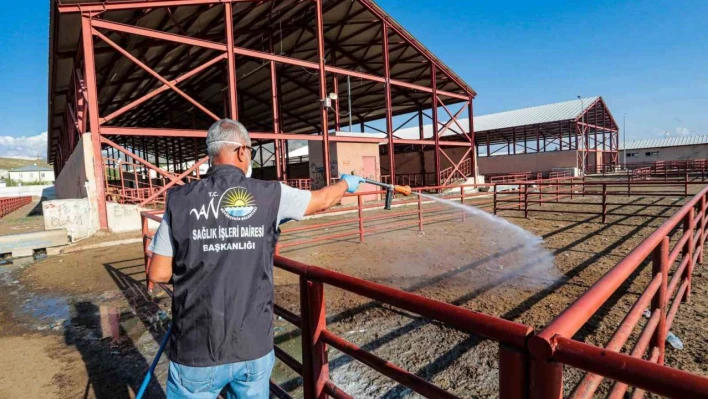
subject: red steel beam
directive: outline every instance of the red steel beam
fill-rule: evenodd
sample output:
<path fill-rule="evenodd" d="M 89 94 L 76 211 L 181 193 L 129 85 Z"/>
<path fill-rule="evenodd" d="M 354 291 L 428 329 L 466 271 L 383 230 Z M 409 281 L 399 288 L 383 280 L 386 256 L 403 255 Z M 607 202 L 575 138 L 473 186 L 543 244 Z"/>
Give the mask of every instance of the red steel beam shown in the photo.
<path fill-rule="evenodd" d="M 59 13 L 82 13 L 114 11 L 120 10 L 143 9 L 150 9 L 166 7 L 188 6 L 197 5 L 220 4 L 226 2 L 255 2 L 260 0 L 161 0 L 154 1 L 152 0 L 131 0 L 129 1 L 113 1 L 97 3 L 98 2 L 77 4 L 59 4 L 57 7 Z"/>
<path fill-rule="evenodd" d="M 165 85 L 169 87 L 174 91 L 215 120 L 219 120 L 220 118 L 214 114 L 205 107 L 184 92 L 169 81 L 167 80 L 152 69 L 133 56 L 128 52 L 109 39 L 96 29 L 93 29 L 93 33 L 127 58 L 139 66 L 148 73 L 160 81 Z"/>
<path fill-rule="evenodd" d="M 104 124 L 156 96 L 170 89 L 170 87 L 163 84 L 162 86 L 122 107 L 107 116 L 100 119 L 101 124 Z M 184 81 L 208 68 L 227 57 L 226 54 L 222 54 L 211 60 L 171 81 L 174 86 Z"/>
<path fill-rule="evenodd" d="M 99 217 L 99 225 L 101 229 L 108 229 L 105 188 L 103 184 L 104 180 L 104 175 L 101 152 L 100 129 L 96 73 L 95 69 L 94 48 L 91 23 L 91 18 L 88 14 L 84 14 L 81 19 L 82 23 L 82 38 L 87 95 L 88 95 L 89 120 L 91 132 L 94 162 L 94 183 L 96 188 L 97 198 L 97 205 Z"/>

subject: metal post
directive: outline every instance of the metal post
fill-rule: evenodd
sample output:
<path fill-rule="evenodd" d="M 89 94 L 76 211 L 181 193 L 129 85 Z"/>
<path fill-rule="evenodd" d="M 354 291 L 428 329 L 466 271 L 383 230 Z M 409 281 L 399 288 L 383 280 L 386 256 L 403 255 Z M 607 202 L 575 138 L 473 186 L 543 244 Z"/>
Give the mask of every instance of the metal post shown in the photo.
<path fill-rule="evenodd" d="M 224 4 L 225 8 L 225 28 L 227 49 L 228 85 L 229 109 L 231 118 L 238 121 L 238 105 L 236 91 L 236 69 L 234 47 L 233 16 L 232 5 L 229 1 Z"/>
<path fill-rule="evenodd" d="M 431 66 L 431 77 L 432 99 L 432 107 L 431 111 L 432 121 L 432 129 L 434 141 L 434 146 L 435 182 L 435 186 L 439 186 L 441 183 L 440 156 L 439 134 L 438 121 L 438 113 L 437 80 L 436 76 L 437 70 L 434 62 Z"/>
<path fill-rule="evenodd" d="M 421 195 L 417 195 L 418 203 L 418 209 L 419 227 L 419 231 L 423 232 L 423 216 L 422 201 L 422 197 Z"/>
<path fill-rule="evenodd" d="M 392 118 L 392 102 L 390 78 L 389 51 L 388 26 L 385 20 L 382 24 L 382 46 L 384 67 L 385 89 L 385 100 L 386 132 L 388 140 L 389 168 L 389 172 L 392 184 L 396 184 L 395 173 L 395 158 L 393 130 L 394 130 Z"/>
<path fill-rule="evenodd" d="M 684 297 L 682 298 L 682 302 L 688 302 L 690 299 L 691 285 L 692 275 L 694 267 L 693 257 L 695 250 L 693 243 L 695 226 L 694 224 L 695 208 L 691 208 L 685 218 L 683 228 L 683 234 L 688 235 L 688 239 L 682 251 L 683 258 L 688 258 L 688 263 L 686 268 L 682 277 L 684 279 L 688 282 L 686 291 Z"/>
<path fill-rule="evenodd" d="M 460 187 L 460 204 L 464 206 L 464 202 L 465 198 L 464 193 L 465 187 L 461 186 Z M 466 213 L 464 210 L 460 213 L 462 213 L 462 222 L 464 222 L 465 221 Z"/>
<path fill-rule="evenodd" d="M 602 189 L 602 223 L 606 223 L 607 205 L 607 185 L 603 182 Z"/>
<path fill-rule="evenodd" d="M 478 149 L 476 143 L 476 134 L 474 130 L 473 113 L 473 98 L 471 96 L 468 103 L 468 127 L 471 144 L 474 150 L 471 155 L 471 172 L 473 176 L 473 183 L 477 185 L 477 157 Z"/>
<path fill-rule="evenodd" d="M 528 196 L 529 186 L 527 185 L 525 185 L 524 192 L 524 217 L 528 219 L 528 211 L 529 213 L 528 205 L 529 207 Z"/>
<path fill-rule="evenodd" d="M 497 215 L 497 195 L 498 197 L 497 188 L 498 188 L 496 184 L 494 184 L 492 188 L 494 189 L 493 200 L 493 211 L 494 215 Z"/>
<path fill-rule="evenodd" d="M 92 28 L 91 26 L 91 15 L 87 13 L 82 15 L 82 45 L 83 47 L 86 90 L 88 98 L 89 118 L 94 160 L 94 182 L 96 190 L 96 196 L 98 213 L 99 227 L 104 230 L 108 229 L 106 206 L 106 196 L 104 182 L 104 173 L 101 146 L 97 86 L 95 66 Z"/>
<path fill-rule="evenodd" d="M 703 263 L 703 259 L 705 250 L 704 246 L 706 237 L 706 225 L 707 221 L 706 212 L 706 197 L 705 195 L 701 197 L 700 207 L 701 205 L 701 213 L 700 228 L 699 233 L 701 238 L 699 242 L 700 254 L 698 258 L 698 263 Z"/>
<path fill-rule="evenodd" d="M 626 145 L 626 117 L 627 113 L 624 113 L 623 118 L 623 162 L 625 169 L 626 167 L 626 154 L 627 150 Z"/>
<path fill-rule="evenodd" d="M 653 277 L 661 273 L 662 281 L 659 290 L 654 296 L 652 300 L 652 314 L 655 310 L 659 310 L 660 316 L 659 322 L 652 338 L 652 342 L 651 346 L 656 346 L 659 350 L 659 355 L 658 364 L 664 364 L 665 348 L 665 344 L 667 332 L 666 328 L 667 298 L 668 273 L 669 267 L 668 261 L 669 253 L 669 237 L 664 237 L 659 246 L 653 251 L 652 268 Z"/>
<path fill-rule="evenodd" d="M 358 215 L 359 233 L 360 239 L 360 243 L 364 242 L 364 238 L 365 234 L 364 229 L 363 206 L 362 201 L 363 203 L 363 199 L 362 195 L 357 195 Z"/>
<path fill-rule="evenodd" d="M 499 344 L 499 399 L 521 399 L 528 397 L 528 371 L 527 369 L 528 359 L 527 353 Z"/>
<path fill-rule="evenodd" d="M 563 391 L 563 365 L 559 363 L 549 362 L 539 359 L 532 359 L 531 363 L 530 384 L 530 399 L 562 399 Z"/>
<path fill-rule="evenodd" d="M 325 100 L 327 97 L 327 88 L 325 68 L 324 28 L 323 27 L 322 0 L 315 0 L 316 8 L 317 38 L 319 65 L 319 84 L 320 102 L 323 142 L 323 152 L 324 174 L 325 186 L 329 185 L 331 181 L 330 148 L 329 143 L 328 110 L 325 106 Z"/>
<path fill-rule="evenodd" d="M 324 385 L 328 378 L 329 371 L 325 344 L 320 339 L 321 333 L 326 327 L 326 319 L 323 284 L 319 282 L 311 282 L 301 275 L 300 282 L 301 319 L 303 368 L 303 380 L 304 398 L 310 398 L 325 399 Z"/>

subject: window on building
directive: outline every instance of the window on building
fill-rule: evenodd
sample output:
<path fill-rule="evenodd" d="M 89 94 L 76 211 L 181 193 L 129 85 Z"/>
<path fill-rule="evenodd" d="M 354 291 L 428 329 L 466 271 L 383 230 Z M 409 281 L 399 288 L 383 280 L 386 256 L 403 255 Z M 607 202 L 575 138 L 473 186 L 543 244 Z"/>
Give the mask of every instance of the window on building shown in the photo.
<path fill-rule="evenodd" d="M 652 151 L 651 152 L 647 152 L 646 151 L 645 156 L 657 156 L 659 155 L 659 151 Z"/>
<path fill-rule="evenodd" d="M 41 173 L 41 177 L 44 178 L 45 177 L 45 173 Z"/>
<path fill-rule="evenodd" d="M 638 153 L 634 152 L 629 152 L 628 154 L 627 152 L 627 157 L 637 157 L 638 155 Z"/>

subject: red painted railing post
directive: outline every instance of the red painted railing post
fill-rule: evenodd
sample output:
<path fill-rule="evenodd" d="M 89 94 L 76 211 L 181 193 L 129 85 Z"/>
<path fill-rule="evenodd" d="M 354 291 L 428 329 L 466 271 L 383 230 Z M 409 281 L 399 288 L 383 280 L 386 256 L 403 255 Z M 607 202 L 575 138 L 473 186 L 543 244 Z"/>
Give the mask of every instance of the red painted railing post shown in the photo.
<path fill-rule="evenodd" d="M 528 215 L 529 209 L 528 210 L 529 205 L 529 201 L 528 196 L 529 187 L 530 186 L 526 185 L 524 191 L 524 217 L 528 219 Z"/>
<path fill-rule="evenodd" d="M 423 215 L 422 200 L 422 196 L 420 195 L 417 196 L 418 204 L 418 211 L 419 227 L 419 231 L 423 231 Z"/>
<path fill-rule="evenodd" d="M 519 399 L 528 398 L 528 357 L 527 352 L 514 349 L 501 344 L 499 346 L 499 399 Z"/>
<path fill-rule="evenodd" d="M 660 315 L 659 322 L 652 338 L 652 342 L 651 346 L 656 346 L 659 350 L 659 355 L 658 364 L 664 364 L 665 348 L 665 344 L 667 332 L 666 325 L 667 304 L 668 304 L 667 294 L 669 263 L 668 265 L 669 249 L 669 238 L 665 236 L 658 247 L 653 251 L 652 266 L 653 277 L 660 273 L 662 277 L 661 285 L 659 289 L 652 299 L 651 307 L 652 309 L 652 315 L 655 310 L 659 310 Z"/>
<path fill-rule="evenodd" d="M 562 399 L 563 391 L 563 365 L 560 363 L 550 362 L 540 359 L 532 359 L 531 362 L 529 390 L 531 399 Z"/>
<path fill-rule="evenodd" d="M 700 221 L 699 232 L 701 238 L 699 240 L 699 247 L 700 253 L 698 259 L 698 263 L 702 263 L 705 249 L 704 247 L 706 235 L 706 224 L 707 220 L 706 215 L 706 207 L 707 201 L 705 195 L 701 197 L 700 206 L 701 211 L 700 215 L 701 215 Z"/>
<path fill-rule="evenodd" d="M 357 197 L 358 211 L 358 215 L 359 233 L 360 243 L 363 243 L 365 234 L 364 229 L 363 207 L 363 203 L 362 195 L 358 195 Z"/>
<path fill-rule="evenodd" d="M 687 197 L 688 197 L 688 189 L 689 175 L 687 170 L 685 175 L 684 190 L 684 196 Z"/>
<path fill-rule="evenodd" d="M 555 180 L 556 194 L 556 202 L 559 202 L 560 198 L 559 193 L 560 195 L 560 187 L 559 180 Z"/>
<path fill-rule="evenodd" d="M 695 212 L 695 208 L 691 208 L 686 216 L 684 220 L 683 233 L 688 235 L 688 239 L 682 251 L 682 257 L 688 257 L 688 263 L 684 273 L 683 279 L 684 279 L 688 282 L 686 291 L 684 297 L 682 298 L 682 302 L 687 302 L 690 300 L 691 284 L 691 278 L 694 267 L 693 256 L 695 252 L 694 241 L 694 233 L 695 227 L 694 222 Z"/>
<path fill-rule="evenodd" d="M 539 183 L 539 206 L 542 206 L 543 200 L 543 183 L 541 180 Z"/>
<path fill-rule="evenodd" d="M 329 378 L 329 373 L 326 346 L 321 339 L 321 333 L 326 327 L 326 319 L 323 284 L 319 282 L 308 281 L 305 276 L 300 276 L 300 292 L 302 344 L 304 399 L 325 399 L 324 387 Z"/>
<path fill-rule="evenodd" d="M 462 186 L 460 186 L 460 204 L 463 205 L 464 205 L 465 195 L 464 197 L 464 192 L 465 188 Z M 464 210 L 460 213 L 462 213 L 462 222 L 464 222 L 465 221 L 466 213 Z"/>
<path fill-rule="evenodd" d="M 495 183 L 493 187 L 492 187 L 494 191 L 493 200 L 493 211 L 494 215 L 497 215 L 497 198 L 498 194 L 497 192 L 498 187 Z"/>
<path fill-rule="evenodd" d="M 605 183 L 603 183 L 602 188 L 602 223 L 606 223 L 607 207 L 607 187 Z"/>
<path fill-rule="evenodd" d="M 570 198 L 572 201 L 574 194 L 574 179 L 572 176 L 570 179 Z"/>

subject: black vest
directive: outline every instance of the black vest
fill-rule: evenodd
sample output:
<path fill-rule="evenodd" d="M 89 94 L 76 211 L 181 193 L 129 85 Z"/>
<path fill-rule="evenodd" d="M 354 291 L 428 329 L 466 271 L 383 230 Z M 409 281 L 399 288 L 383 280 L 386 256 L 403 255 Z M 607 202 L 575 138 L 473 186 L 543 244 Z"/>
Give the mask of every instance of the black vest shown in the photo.
<path fill-rule="evenodd" d="M 211 366 L 256 359 L 268 354 L 273 348 L 273 256 L 278 237 L 276 222 L 281 194 L 280 183 L 263 181 L 247 178 L 241 170 L 233 166 L 221 165 L 212 168 L 205 179 L 172 189 L 169 193 L 166 210 L 169 217 L 175 248 L 173 263 L 174 295 L 172 303 L 173 315 L 173 328 L 170 344 L 170 361 L 189 366 Z"/>

